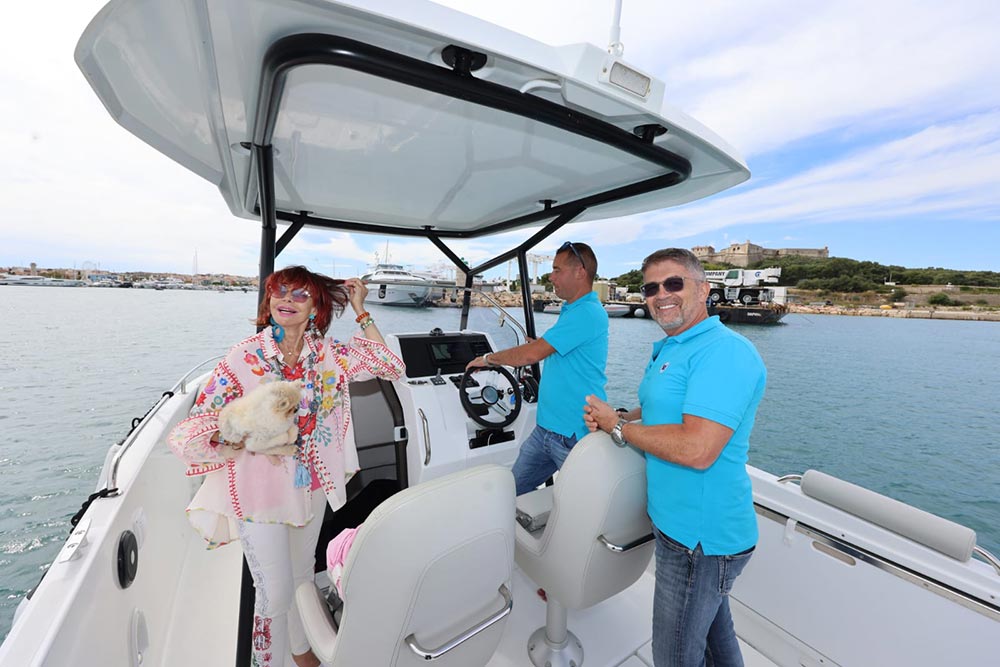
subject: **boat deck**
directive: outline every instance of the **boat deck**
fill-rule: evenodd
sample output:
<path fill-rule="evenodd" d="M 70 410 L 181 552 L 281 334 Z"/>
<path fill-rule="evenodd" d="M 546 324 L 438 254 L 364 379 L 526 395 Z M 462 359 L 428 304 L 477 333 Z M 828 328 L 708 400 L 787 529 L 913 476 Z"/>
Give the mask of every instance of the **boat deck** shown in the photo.
<path fill-rule="evenodd" d="M 235 640 L 225 639 L 236 635 L 238 616 L 239 577 L 242 553 L 237 543 L 211 551 L 205 550 L 199 540 L 191 540 L 175 600 L 175 612 L 162 664 L 198 664 L 231 665 L 235 660 Z M 639 581 L 619 595 L 588 609 L 568 611 L 568 626 L 584 645 L 585 664 L 589 667 L 653 667 L 650 623 L 654 583 L 652 562 Z M 487 667 L 530 667 L 527 651 L 527 641 L 531 634 L 545 623 L 545 604 L 537 594 L 537 586 L 515 566 L 512 590 L 515 603 L 499 646 Z M 744 660 L 747 667 L 773 667 L 777 665 L 740 639 Z M 295 667 L 289 656 L 285 667 Z M 321 574 L 317 580 L 324 584 L 326 577 Z"/>
<path fill-rule="evenodd" d="M 638 582 L 617 596 L 584 610 L 569 610 L 568 615 L 568 627 L 584 645 L 584 665 L 590 667 L 653 667 L 650 620 L 652 616 L 652 608 L 654 581 L 652 562 Z M 527 641 L 531 634 L 545 623 L 545 604 L 537 594 L 537 587 L 519 568 L 515 568 L 513 580 L 514 609 L 509 619 L 499 647 L 487 667 L 530 667 L 527 651 Z M 746 667 L 775 667 L 776 663 L 771 661 L 740 639 L 740 645 Z"/>

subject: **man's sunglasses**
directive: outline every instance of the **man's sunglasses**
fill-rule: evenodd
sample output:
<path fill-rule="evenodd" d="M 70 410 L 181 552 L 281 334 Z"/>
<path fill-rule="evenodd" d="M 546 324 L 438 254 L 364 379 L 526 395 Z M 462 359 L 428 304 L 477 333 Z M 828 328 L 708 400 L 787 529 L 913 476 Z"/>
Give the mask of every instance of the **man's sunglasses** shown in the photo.
<path fill-rule="evenodd" d="M 572 242 L 567 241 L 559 247 L 557 252 L 562 252 L 568 249 L 573 253 L 580 262 L 582 267 L 586 268 L 586 265 L 581 255 Z"/>
<path fill-rule="evenodd" d="M 305 303 L 311 296 L 308 290 L 304 288 L 300 288 L 290 289 L 288 285 L 281 284 L 272 286 L 270 292 L 270 297 L 277 299 L 283 299 L 290 295 L 292 301 L 299 303 Z"/>
<path fill-rule="evenodd" d="M 681 291 L 684 287 L 685 278 L 676 276 L 672 276 L 661 282 L 651 282 L 643 284 L 640 288 L 641 293 L 647 298 L 656 296 L 659 292 L 661 284 L 667 292 L 674 293 Z M 695 282 L 701 282 L 695 279 L 690 278 L 686 279 Z"/>

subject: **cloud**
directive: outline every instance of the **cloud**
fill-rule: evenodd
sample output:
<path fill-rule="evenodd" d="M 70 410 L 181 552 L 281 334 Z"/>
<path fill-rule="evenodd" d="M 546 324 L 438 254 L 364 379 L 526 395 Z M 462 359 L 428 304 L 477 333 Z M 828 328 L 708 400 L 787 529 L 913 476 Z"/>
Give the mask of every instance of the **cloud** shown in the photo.
<path fill-rule="evenodd" d="M 960 117 L 973 111 L 1000 105 L 1000 78 L 995 59 L 983 55 L 997 52 L 995 30 L 1000 23 L 1000 4 L 981 2 L 938 3 L 889 1 L 875 2 L 772 3 L 755 18 L 760 28 L 687 59 L 665 61 L 668 86 L 685 109 L 752 157 L 824 132 L 884 128 L 944 117 Z"/>
<path fill-rule="evenodd" d="M 998 111 L 928 128 L 902 138 L 855 151 L 837 160 L 771 183 L 675 209 L 636 216 L 645 236 L 666 239 L 682 238 L 739 225 L 770 223 L 810 223 L 859 222 L 933 215 L 955 219 L 981 220 L 985 215 L 994 220 L 1000 216 L 1000 190 L 996 186 L 1000 165 L 1000 115 Z"/>
<path fill-rule="evenodd" d="M 568 225 L 541 244 L 535 253 L 550 254 L 565 240 L 585 241 L 605 250 L 611 265 L 642 257 L 651 240 L 681 240 L 704 235 L 725 244 L 745 237 L 747 225 L 880 224 L 936 216 L 953 220 L 996 220 L 1000 215 L 995 173 L 1000 173 L 1000 52 L 994 43 L 1000 3 L 971 0 L 943 3 L 904 0 L 862 1 L 711 0 L 687 4 L 628 0 L 621 15 L 626 60 L 666 80 L 666 101 L 689 112 L 747 155 L 756 178 L 727 194 L 675 209 L 609 222 Z M 61 8 L 56 21 L 44 4 L 18 3 L 7 22 L 26 29 L 9 31 L 0 45 L 0 137 L 6 152 L 0 167 L 0 197 L 4 202 L 0 265 L 31 262 L 54 267 L 99 261 L 105 268 L 189 272 L 197 250 L 199 270 L 253 274 L 257 265 L 260 222 L 233 218 L 213 185 L 184 170 L 115 125 L 93 94 L 72 61 L 72 48 L 87 22 L 105 2 L 82 0 Z M 550 43 L 607 42 L 612 3 L 447 1 L 443 2 Z M 372 262 L 376 250 L 384 252 L 385 236 L 304 231 L 277 261 L 300 262 L 346 271 Z M 536 228 L 480 239 L 448 242 L 457 254 L 477 264 L 526 239 Z M 415 265 L 439 263 L 443 255 L 426 240 L 392 239 L 392 258 Z M 802 234 L 768 230 L 774 239 Z"/>

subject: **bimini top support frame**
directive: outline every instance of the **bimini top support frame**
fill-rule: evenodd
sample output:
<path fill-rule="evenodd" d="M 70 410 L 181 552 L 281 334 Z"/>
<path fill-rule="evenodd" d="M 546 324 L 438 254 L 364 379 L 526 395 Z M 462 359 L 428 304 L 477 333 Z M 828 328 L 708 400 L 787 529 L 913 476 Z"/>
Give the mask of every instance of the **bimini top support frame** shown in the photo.
<path fill-rule="evenodd" d="M 497 233 L 557 216 L 569 210 L 584 209 L 680 184 L 690 176 L 693 167 L 687 159 L 653 143 L 654 138 L 666 128 L 640 126 L 629 132 L 607 122 L 534 95 L 474 77 L 469 64 L 481 55 L 452 45 L 446 48 L 459 55 L 450 69 L 346 38 L 327 34 L 307 33 L 283 37 L 270 47 L 264 57 L 252 137 L 254 146 L 268 146 L 272 141 L 287 75 L 295 68 L 312 65 L 326 65 L 344 68 L 537 121 L 625 152 L 664 169 L 664 174 L 571 201 L 472 230 L 436 230 L 438 238 L 468 238 Z M 302 212 L 276 211 L 276 218 L 289 222 L 341 230 L 409 236 L 427 236 L 423 229 L 393 227 L 361 221 L 332 220 Z"/>
<path fill-rule="evenodd" d="M 362 232 L 424 237 L 434 242 L 469 278 L 516 256 L 522 264 L 526 251 L 589 208 L 680 184 L 691 175 L 692 165 L 687 159 L 652 143 L 666 128 L 641 126 L 630 132 L 595 117 L 518 90 L 473 77 L 472 63 L 485 56 L 453 45 L 446 48 L 453 56 L 450 69 L 343 37 L 313 32 L 288 36 L 275 42 L 264 55 L 251 144 L 257 179 L 257 207 L 262 219 L 261 282 L 273 271 L 273 259 L 303 226 Z M 665 169 L 664 174 L 557 205 L 547 200 L 541 210 L 498 222 L 473 230 L 441 230 L 428 226 L 421 229 L 387 226 L 368 222 L 327 219 L 302 211 L 275 210 L 273 162 L 271 158 L 271 144 L 287 76 L 295 67 L 322 65 L 345 68 L 537 121 L 623 151 Z M 551 221 L 524 243 L 474 268 L 462 261 L 442 241 L 448 238 L 470 238 L 497 233 L 546 220 Z M 274 238 L 274 225 L 278 219 L 292 224 L 276 245 Z M 530 332 L 535 331 L 530 300 L 525 300 L 525 322 Z M 464 326 L 468 315 L 468 291 L 461 318 Z"/>

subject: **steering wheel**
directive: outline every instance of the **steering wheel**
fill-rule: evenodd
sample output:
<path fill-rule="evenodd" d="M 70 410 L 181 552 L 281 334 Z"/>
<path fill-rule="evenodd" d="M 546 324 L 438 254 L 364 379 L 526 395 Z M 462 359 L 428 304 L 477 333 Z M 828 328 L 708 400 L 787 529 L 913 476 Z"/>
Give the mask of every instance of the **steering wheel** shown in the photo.
<path fill-rule="evenodd" d="M 518 383 L 510 371 L 501 366 L 467 368 L 459 385 L 459 392 L 461 404 L 468 416 L 479 425 L 489 428 L 504 428 L 513 424 L 519 414 L 522 404 L 522 396 Z M 481 372 L 492 374 L 489 382 L 482 381 L 482 376 L 477 386 L 469 386 L 471 376 Z M 487 407 L 485 416 L 480 414 L 483 405 Z M 507 397 L 513 397 L 512 404 Z M 492 420 L 486 417 L 498 418 Z"/>

